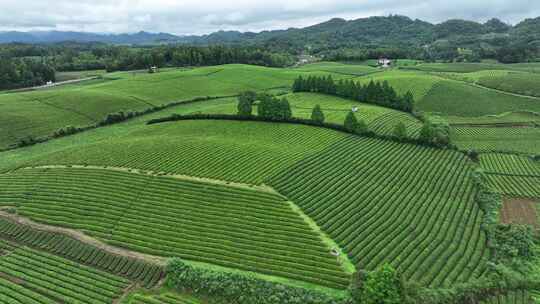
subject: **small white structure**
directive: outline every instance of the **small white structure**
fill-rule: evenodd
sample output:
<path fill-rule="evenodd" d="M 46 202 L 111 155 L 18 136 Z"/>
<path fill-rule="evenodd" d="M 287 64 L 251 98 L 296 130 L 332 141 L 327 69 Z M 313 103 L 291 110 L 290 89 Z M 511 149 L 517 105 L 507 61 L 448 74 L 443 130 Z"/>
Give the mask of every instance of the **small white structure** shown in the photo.
<path fill-rule="evenodd" d="M 358 112 L 358 108 L 359 107 L 355 106 L 351 108 L 353 109 L 351 111 L 354 113 Z"/>
<path fill-rule="evenodd" d="M 54 83 L 51 81 L 47 81 L 46 84 L 48 86 L 50 86 Z"/>
<path fill-rule="evenodd" d="M 157 66 L 153 66 L 151 67 L 150 68 L 150 73 L 155 73 L 159 72 L 159 70 Z"/>
<path fill-rule="evenodd" d="M 380 58 L 378 61 L 378 65 L 383 68 L 387 68 L 391 67 L 392 63 L 392 60 L 391 60 L 387 58 Z"/>

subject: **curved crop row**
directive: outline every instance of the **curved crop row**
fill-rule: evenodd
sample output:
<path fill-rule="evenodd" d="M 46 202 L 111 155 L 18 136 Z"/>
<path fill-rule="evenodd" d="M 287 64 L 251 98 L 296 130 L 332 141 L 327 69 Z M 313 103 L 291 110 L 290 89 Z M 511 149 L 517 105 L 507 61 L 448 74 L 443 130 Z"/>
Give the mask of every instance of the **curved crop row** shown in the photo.
<path fill-rule="evenodd" d="M 289 205 L 283 197 L 270 193 L 207 183 L 100 169 L 22 169 L 10 174 L 0 175 L 0 187 L 10 187 L 14 184 L 22 193 L 16 203 L 20 214 L 44 223 L 78 229 L 95 236 L 111 244 L 149 254 L 167 257 L 177 257 L 309 282 L 336 288 L 346 288 L 350 279 L 319 237 Z"/>
<path fill-rule="evenodd" d="M 480 162 L 481 166 L 487 173 L 492 174 L 523 176 L 533 176 L 540 177 L 540 162 L 536 161 L 529 157 L 520 155 L 497 153 L 487 153 L 480 156 Z"/>
<path fill-rule="evenodd" d="M 492 174 L 488 174 L 487 177 L 488 184 L 496 191 L 502 194 L 514 197 L 540 198 L 540 177 L 509 176 L 503 175 Z"/>
<path fill-rule="evenodd" d="M 100 249 L 63 235 L 33 229 L 27 226 L 16 224 L 7 220 L 0 220 L 0 237 L 12 240 L 17 243 L 46 251 L 70 260 L 79 263 L 92 267 L 142 283 L 145 287 L 150 288 L 156 285 L 160 279 L 164 276 L 164 271 L 163 267 L 147 263 L 139 260 L 112 254 Z"/>
<path fill-rule="evenodd" d="M 72 146 L 44 156 L 40 156 L 30 160 L 24 165 L 86 165 L 124 167 L 209 178 L 254 184 L 260 184 L 267 177 L 293 164 L 304 156 L 321 150 L 346 135 L 338 132 L 330 132 L 324 129 L 300 125 L 251 122 L 200 120 L 177 123 L 153 125 L 129 134 L 125 137 L 104 139 L 95 143 Z"/>
<path fill-rule="evenodd" d="M 61 258 L 29 249 L 20 248 L 7 255 L 0 257 L 0 273 L 14 279 L 23 282 L 18 287 L 0 279 L 0 290 L 9 290 L 8 296 L 17 301 L 22 299 L 24 303 L 55 303 L 59 300 L 64 303 L 111 303 L 121 296 L 122 292 L 128 285 L 129 281 L 69 261 Z M 33 300 L 24 301 L 29 298 Z"/>
<path fill-rule="evenodd" d="M 528 127 L 518 127 L 514 128 L 510 127 L 453 127 L 451 132 L 452 140 L 460 149 L 473 149 L 482 152 L 500 151 L 534 154 L 540 154 L 540 128 Z"/>
<path fill-rule="evenodd" d="M 270 179 L 269 183 L 276 189 L 296 202 L 333 238 L 342 246 L 359 269 L 373 269 L 385 262 L 389 262 L 400 269 L 406 279 L 411 279 L 430 286 L 443 286 L 459 281 L 467 281 L 481 272 L 486 254 L 484 233 L 480 231 L 481 213 L 474 200 L 475 192 L 471 178 L 472 168 L 460 153 L 356 137 L 350 137 L 335 144 L 319 155 L 308 157 L 291 168 Z"/>

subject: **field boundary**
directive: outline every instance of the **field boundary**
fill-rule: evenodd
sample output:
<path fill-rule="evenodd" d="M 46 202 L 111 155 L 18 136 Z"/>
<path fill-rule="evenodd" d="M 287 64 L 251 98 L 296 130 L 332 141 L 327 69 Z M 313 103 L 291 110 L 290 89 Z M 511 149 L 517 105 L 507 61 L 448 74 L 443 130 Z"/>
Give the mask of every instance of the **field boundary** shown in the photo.
<path fill-rule="evenodd" d="M 6 219 L 17 224 L 29 227 L 33 229 L 46 232 L 62 234 L 75 239 L 81 242 L 105 251 L 109 253 L 126 257 L 145 261 L 152 264 L 156 264 L 162 266 L 166 266 L 166 258 L 159 257 L 145 254 L 125 249 L 112 246 L 85 234 L 77 230 L 39 223 L 25 217 L 3 211 L 0 210 L 0 218 Z"/>
<path fill-rule="evenodd" d="M 339 254 L 336 258 L 337 258 L 344 269 L 347 273 L 352 274 L 356 272 L 356 268 L 343 249 L 329 236 L 322 230 L 312 218 L 303 212 L 302 208 L 297 205 L 292 201 L 286 201 L 290 206 L 292 210 L 300 216 L 310 227 L 313 230 L 320 236 L 324 244 L 325 244 L 332 250 L 337 249 Z"/>
<path fill-rule="evenodd" d="M 151 171 L 134 168 L 107 166 L 85 165 L 44 165 L 42 166 L 20 167 L 9 172 L 13 172 L 18 170 L 41 169 L 80 169 L 105 170 L 128 173 L 132 174 L 145 175 L 157 177 L 170 178 L 187 181 L 192 181 L 236 188 L 247 190 L 254 190 L 277 195 L 285 199 L 287 198 L 276 191 L 276 190 L 271 187 L 264 184 L 258 185 L 249 184 L 208 178 L 177 174 L 168 174 L 170 173 Z"/>

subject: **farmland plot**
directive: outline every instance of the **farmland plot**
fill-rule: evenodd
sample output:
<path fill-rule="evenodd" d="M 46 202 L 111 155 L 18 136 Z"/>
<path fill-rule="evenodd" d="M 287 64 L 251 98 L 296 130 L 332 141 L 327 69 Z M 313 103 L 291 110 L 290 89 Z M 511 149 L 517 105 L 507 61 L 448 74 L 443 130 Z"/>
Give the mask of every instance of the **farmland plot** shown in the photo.
<path fill-rule="evenodd" d="M 480 230 L 481 212 L 474 200 L 475 192 L 471 178 L 472 168 L 462 154 L 458 153 L 351 136 L 333 145 L 321 153 L 308 157 L 269 180 L 269 184 L 301 206 L 347 253 L 359 269 L 373 269 L 385 262 L 389 262 L 400 270 L 406 279 L 414 280 L 426 285 L 435 286 L 447 285 L 460 281 L 466 281 L 480 274 L 488 253 L 485 247 L 485 234 Z"/>
<path fill-rule="evenodd" d="M 55 256 L 24 248 L 18 248 L 9 254 L 0 257 L 0 302 L 5 303 L 65 303 L 113 303 L 113 300 L 119 298 L 125 288 L 129 285 L 129 281 L 69 261 Z"/>
<path fill-rule="evenodd" d="M 43 223 L 78 229 L 116 246 L 163 257 L 176 257 L 271 275 L 343 289 L 348 286 L 350 278 L 317 233 L 312 230 L 299 214 L 294 212 L 284 198 L 276 194 L 215 184 L 100 169 L 58 169 L 22 169 L 10 174 L 0 175 L 0 189 L 13 189 L 10 197 L 14 198 L 19 214 Z M 0 206 L 5 203 L 1 199 Z"/>

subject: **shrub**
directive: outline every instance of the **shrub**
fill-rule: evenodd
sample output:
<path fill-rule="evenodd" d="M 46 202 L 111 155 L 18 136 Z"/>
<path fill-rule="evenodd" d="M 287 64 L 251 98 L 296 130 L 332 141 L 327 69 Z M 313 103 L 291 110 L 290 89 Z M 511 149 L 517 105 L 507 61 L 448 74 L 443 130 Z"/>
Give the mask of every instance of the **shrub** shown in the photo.
<path fill-rule="evenodd" d="M 405 124 L 403 122 L 399 122 L 395 127 L 393 133 L 396 138 L 401 141 L 403 141 L 407 139 L 407 128 Z"/>
<path fill-rule="evenodd" d="M 368 273 L 365 281 L 362 286 L 361 301 L 362 304 L 398 304 L 403 303 L 403 288 L 399 274 L 390 264 L 385 264 L 374 271 Z"/>
<path fill-rule="evenodd" d="M 357 127 L 358 121 L 356 117 L 353 112 L 349 112 L 346 117 L 344 121 L 344 125 L 345 129 L 349 132 L 353 132 L 355 131 Z"/>
<path fill-rule="evenodd" d="M 312 111 L 311 118 L 315 123 L 320 124 L 324 123 L 325 117 L 320 106 L 321 105 L 316 105 L 313 109 Z"/>
<path fill-rule="evenodd" d="M 257 99 L 257 95 L 255 92 L 251 91 L 247 91 L 242 93 L 238 96 L 238 105 L 237 107 L 238 111 L 238 115 L 244 116 L 248 116 L 252 115 L 253 102 Z"/>
<path fill-rule="evenodd" d="M 168 287 L 183 291 L 188 291 L 200 295 L 209 296 L 221 300 L 221 302 L 233 304 L 238 303 L 276 304 L 274 303 L 287 304 L 350 304 L 350 297 L 337 298 L 315 290 L 300 288 L 259 279 L 253 276 L 236 272 L 231 272 L 212 270 L 200 267 L 191 266 L 176 258 L 169 261 L 167 268 L 167 283 Z"/>

